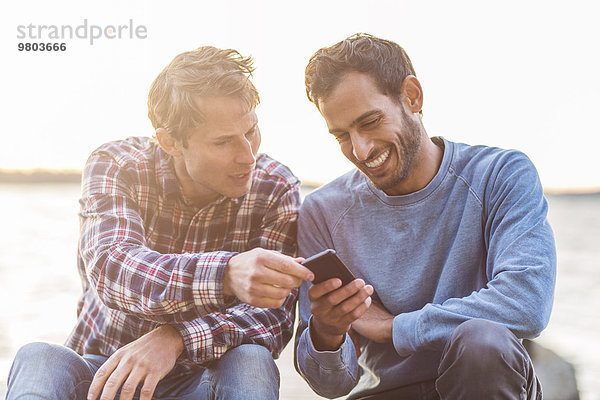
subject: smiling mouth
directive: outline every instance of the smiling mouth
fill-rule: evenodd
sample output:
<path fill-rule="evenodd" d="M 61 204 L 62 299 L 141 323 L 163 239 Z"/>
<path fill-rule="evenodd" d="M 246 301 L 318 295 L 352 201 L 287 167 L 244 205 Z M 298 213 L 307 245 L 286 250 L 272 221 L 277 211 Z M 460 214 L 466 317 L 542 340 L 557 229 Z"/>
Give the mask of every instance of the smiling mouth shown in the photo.
<path fill-rule="evenodd" d="M 391 152 L 390 148 L 380 155 L 375 159 L 371 161 L 363 163 L 369 168 L 377 168 L 381 166 L 388 158 Z"/>

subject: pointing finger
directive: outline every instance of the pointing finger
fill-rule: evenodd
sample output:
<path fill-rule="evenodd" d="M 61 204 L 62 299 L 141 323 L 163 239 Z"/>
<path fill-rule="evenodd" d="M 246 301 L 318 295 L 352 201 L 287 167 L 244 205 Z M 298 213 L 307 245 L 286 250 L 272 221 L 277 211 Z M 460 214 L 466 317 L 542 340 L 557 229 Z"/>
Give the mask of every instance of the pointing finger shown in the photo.
<path fill-rule="evenodd" d="M 265 261 L 265 265 L 269 268 L 278 271 L 287 275 L 291 275 L 306 281 L 312 281 L 314 278 L 314 274 L 309 269 L 302 265 L 294 259 L 288 256 L 278 253 L 268 253 L 267 259 Z"/>

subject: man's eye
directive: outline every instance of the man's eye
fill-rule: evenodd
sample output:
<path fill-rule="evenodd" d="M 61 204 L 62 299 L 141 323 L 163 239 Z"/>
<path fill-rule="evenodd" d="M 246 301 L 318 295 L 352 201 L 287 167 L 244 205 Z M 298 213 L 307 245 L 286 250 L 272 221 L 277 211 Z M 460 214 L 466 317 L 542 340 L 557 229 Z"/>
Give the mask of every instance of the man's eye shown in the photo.
<path fill-rule="evenodd" d="M 361 128 L 367 129 L 372 128 L 378 125 L 381 121 L 381 117 L 377 117 L 366 121 L 361 124 Z"/>
<path fill-rule="evenodd" d="M 381 118 L 379 117 L 377 117 L 364 122 L 361 126 L 364 128 L 369 128 L 375 126 L 380 122 Z"/>

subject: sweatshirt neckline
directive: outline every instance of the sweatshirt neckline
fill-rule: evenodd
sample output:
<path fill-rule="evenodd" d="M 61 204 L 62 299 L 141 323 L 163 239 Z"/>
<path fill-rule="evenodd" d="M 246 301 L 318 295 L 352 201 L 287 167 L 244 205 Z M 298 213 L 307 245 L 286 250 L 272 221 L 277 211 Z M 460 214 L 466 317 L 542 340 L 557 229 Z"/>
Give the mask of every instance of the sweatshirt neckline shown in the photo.
<path fill-rule="evenodd" d="M 431 139 L 438 139 L 444 142 L 444 151 L 441 164 L 436 174 L 430 182 L 423 188 L 418 191 L 404 195 L 393 196 L 389 196 L 381 190 L 376 188 L 366 176 L 361 173 L 362 177 L 366 182 L 367 186 L 371 192 L 379 198 L 385 204 L 393 206 L 403 206 L 413 204 L 421 201 L 433 193 L 438 188 L 445 178 L 448 173 L 454 150 L 454 144 L 450 142 L 442 137 L 435 137 Z"/>

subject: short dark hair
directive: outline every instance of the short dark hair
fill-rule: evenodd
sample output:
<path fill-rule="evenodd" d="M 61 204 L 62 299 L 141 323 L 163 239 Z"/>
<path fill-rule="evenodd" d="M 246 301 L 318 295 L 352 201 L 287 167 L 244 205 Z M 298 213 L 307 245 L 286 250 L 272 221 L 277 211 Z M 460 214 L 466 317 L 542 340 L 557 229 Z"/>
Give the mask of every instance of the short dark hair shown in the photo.
<path fill-rule="evenodd" d="M 305 85 L 308 98 L 318 107 L 318 101 L 324 99 L 331 93 L 346 72 L 359 72 L 368 74 L 374 79 L 381 92 L 397 101 L 400 101 L 400 91 L 402 83 L 407 76 L 416 75 L 410 59 L 402 47 L 394 42 L 363 33 L 357 33 L 329 47 L 321 48 L 311 57 L 305 71 Z"/>
<path fill-rule="evenodd" d="M 149 117 L 155 129 L 163 128 L 186 146 L 190 130 L 197 128 L 204 122 L 203 114 L 194 101 L 196 97 L 225 96 L 232 96 L 240 98 L 245 104 L 249 110 L 257 106 L 260 100 L 256 89 L 250 80 L 253 70 L 253 61 L 251 57 L 244 57 L 234 49 L 221 49 L 210 46 L 204 46 L 192 51 L 185 52 L 176 56 L 163 70 L 151 85 L 148 100 Z"/>

